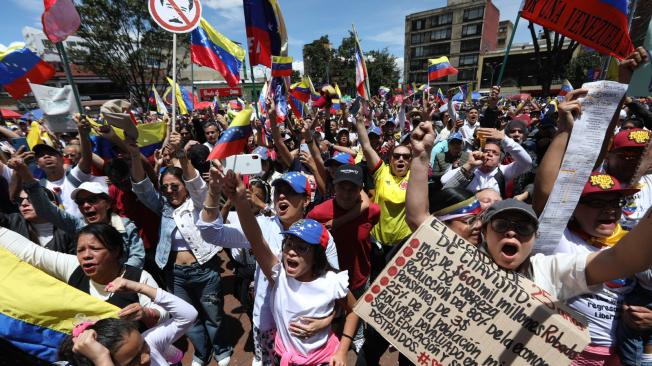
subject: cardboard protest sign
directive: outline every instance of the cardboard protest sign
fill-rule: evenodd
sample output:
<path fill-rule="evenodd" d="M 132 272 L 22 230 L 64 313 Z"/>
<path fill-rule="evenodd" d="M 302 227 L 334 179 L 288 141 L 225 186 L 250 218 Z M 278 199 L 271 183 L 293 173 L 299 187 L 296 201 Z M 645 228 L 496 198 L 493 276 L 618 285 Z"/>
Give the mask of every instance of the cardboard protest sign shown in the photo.
<path fill-rule="evenodd" d="M 45 123 L 50 131 L 54 133 L 73 132 L 78 130 L 76 124 L 72 119 L 72 113 L 79 113 L 77 105 L 74 101 L 74 94 L 71 87 L 67 85 L 62 88 L 51 87 L 29 83 L 35 99 L 40 108 L 43 112 L 43 116 Z"/>
<path fill-rule="evenodd" d="M 355 306 L 354 311 L 416 365 L 567 365 L 590 343 L 586 322 L 573 316 L 574 312 L 553 298 L 531 281 L 516 273 L 502 270 L 486 255 L 460 237 L 435 218 L 431 218 L 416 231 Z"/>
<path fill-rule="evenodd" d="M 649 61 L 635 70 L 632 76 L 627 93 L 628 96 L 633 96 L 646 97 L 652 95 L 652 53 L 651 55 L 652 47 L 652 20 L 649 24 L 647 33 L 643 47 L 647 50 Z"/>

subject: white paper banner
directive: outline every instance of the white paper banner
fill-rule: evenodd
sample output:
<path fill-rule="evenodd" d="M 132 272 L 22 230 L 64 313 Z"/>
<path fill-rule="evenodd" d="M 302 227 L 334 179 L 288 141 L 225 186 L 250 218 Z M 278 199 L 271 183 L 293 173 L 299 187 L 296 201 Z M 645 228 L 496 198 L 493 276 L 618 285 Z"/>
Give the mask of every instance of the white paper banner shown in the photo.
<path fill-rule="evenodd" d="M 619 104 L 627 89 L 628 85 L 610 81 L 598 81 L 585 84 L 581 87 L 588 90 L 586 97 L 581 99 L 582 111 L 580 119 L 575 121 L 566 152 L 563 159 L 558 176 L 539 221 L 539 236 L 533 251 L 537 253 L 552 254 L 557 246 L 572 214 L 578 202 L 584 186 L 590 175 L 598 157 L 605 137 L 606 131 Z"/>
<path fill-rule="evenodd" d="M 50 131 L 57 133 L 76 131 L 77 129 L 75 122 L 72 119 L 72 114 L 79 112 L 76 104 L 74 100 L 74 95 L 71 87 L 67 85 L 62 88 L 51 87 L 29 83 L 37 103 L 44 114 L 43 117 Z"/>

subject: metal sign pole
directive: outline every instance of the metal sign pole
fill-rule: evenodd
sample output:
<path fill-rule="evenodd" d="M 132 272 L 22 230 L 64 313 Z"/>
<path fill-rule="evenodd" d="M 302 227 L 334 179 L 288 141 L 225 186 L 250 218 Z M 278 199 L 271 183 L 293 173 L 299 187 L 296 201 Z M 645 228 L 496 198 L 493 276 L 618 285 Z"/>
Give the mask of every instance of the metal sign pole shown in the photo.
<path fill-rule="evenodd" d="M 176 72 L 177 38 L 177 34 L 173 32 L 173 38 L 172 69 L 173 82 L 172 89 L 172 114 L 171 131 L 175 131 L 176 121 L 176 103 L 177 91 Z"/>

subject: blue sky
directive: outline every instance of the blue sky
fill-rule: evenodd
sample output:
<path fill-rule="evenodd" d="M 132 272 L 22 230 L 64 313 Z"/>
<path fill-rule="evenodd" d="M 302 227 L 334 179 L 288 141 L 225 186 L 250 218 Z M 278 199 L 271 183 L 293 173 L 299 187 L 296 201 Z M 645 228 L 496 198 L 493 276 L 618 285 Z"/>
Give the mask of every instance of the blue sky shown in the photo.
<path fill-rule="evenodd" d="M 338 46 L 341 40 L 354 23 L 359 36 L 363 50 L 388 48 L 390 52 L 402 60 L 404 49 L 405 16 L 411 13 L 444 6 L 446 0 L 412 0 L 408 1 L 384 0 L 333 0 L 329 1 L 309 0 L 280 0 L 288 31 L 290 55 L 298 62 L 302 59 L 301 50 L 304 43 L 308 43 L 327 33 L 333 45 Z M 40 17 L 43 7 L 43 0 L 2 0 L 3 4 L 2 22 L 0 22 L 0 43 L 6 45 L 14 41 L 23 41 L 21 30 L 25 26 L 41 28 Z M 217 29 L 233 40 L 244 44 L 246 38 L 244 28 L 244 20 L 241 0 L 201 0 L 203 8 L 203 16 Z M 500 9 L 500 20 L 509 19 L 514 21 L 520 1 L 512 0 L 494 0 L 494 4 Z M 525 24 L 520 23 L 515 42 L 526 42 L 531 40 Z M 299 63 L 295 68 L 302 67 Z"/>

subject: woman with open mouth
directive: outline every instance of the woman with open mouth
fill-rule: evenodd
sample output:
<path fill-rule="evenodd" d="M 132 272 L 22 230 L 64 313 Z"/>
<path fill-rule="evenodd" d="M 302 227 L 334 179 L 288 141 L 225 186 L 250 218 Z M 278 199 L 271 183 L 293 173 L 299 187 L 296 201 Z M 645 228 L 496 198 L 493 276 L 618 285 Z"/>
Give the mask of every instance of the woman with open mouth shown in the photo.
<path fill-rule="evenodd" d="M 228 181 L 219 168 L 213 167 L 211 171 L 210 193 L 206 199 L 200 220 L 197 225 L 204 240 L 230 248 L 252 248 L 250 233 L 252 224 L 261 233 L 263 239 L 273 254 L 278 257 L 282 256 L 284 237 L 283 232 L 288 230 L 294 223 L 304 218 L 306 208 L 310 201 L 311 186 L 306 176 L 298 172 L 287 172 L 273 182 L 273 200 L 275 216 L 253 215 L 248 200 L 244 198 L 247 209 L 245 214 L 238 208 L 239 225 L 225 224 L 218 208 L 218 201 L 222 190 L 227 191 Z M 259 265 L 255 274 L 255 294 L 253 314 L 254 354 L 254 365 L 273 365 L 275 356 L 274 347 L 274 334 L 279 326 L 276 322 L 271 310 L 270 283 Z M 310 337 L 329 328 L 333 317 L 332 313 L 324 317 L 298 316 L 289 331 L 296 336 Z M 331 236 L 326 230 L 325 235 L 327 242 L 324 251 L 327 262 L 333 268 L 339 268 L 336 248 Z M 288 265 L 293 272 L 299 264 L 293 256 Z M 236 204 L 235 200 L 231 199 L 232 204 Z"/>
<path fill-rule="evenodd" d="M 57 252 L 44 248 L 15 232 L 0 227 L 0 246 L 6 249 L 24 261 L 58 279 L 92 296 L 122 308 L 119 314 L 122 319 L 139 321 L 142 329 L 146 329 L 167 318 L 167 312 L 157 305 L 148 296 L 133 294 L 114 294 L 104 289 L 108 284 L 117 278 L 123 278 L 142 283 L 152 287 L 158 287 L 152 276 L 144 270 L 124 264 L 124 252 L 122 235 L 113 227 L 104 223 L 94 223 L 86 226 L 79 230 L 76 243 L 76 255 Z"/>
<path fill-rule="evenodd" d="M 330 265 L 326 256 L 326 252 L 331 236 L 323 225 L 311 219 L 300 219 L 279 234 L 283 236 L 281 253 L 275 253 L 267 243 L 246 199 L 246 190 L 240 178 L 230 170 L 225 177 L 224 192 L 234 203 L 246 236 L 250 243 L 257 261 L 262 272 L 269 282 L 271 312 L 277 327 L 274 345 L 274 365 L 320 365 L 327 364 L 339 366 L 346 364 L 346 356 L 357 328 L 358 318 L 351 310 L 355 302 L 355 298 L 348 290 L 348 271 L 337 272 Z M 304 318 L 328 318 L 333 313 L 336 301 L 347 311 L 347 315 L 341 341 L 326 327 L 310 333 L 300 326 Z"/>

